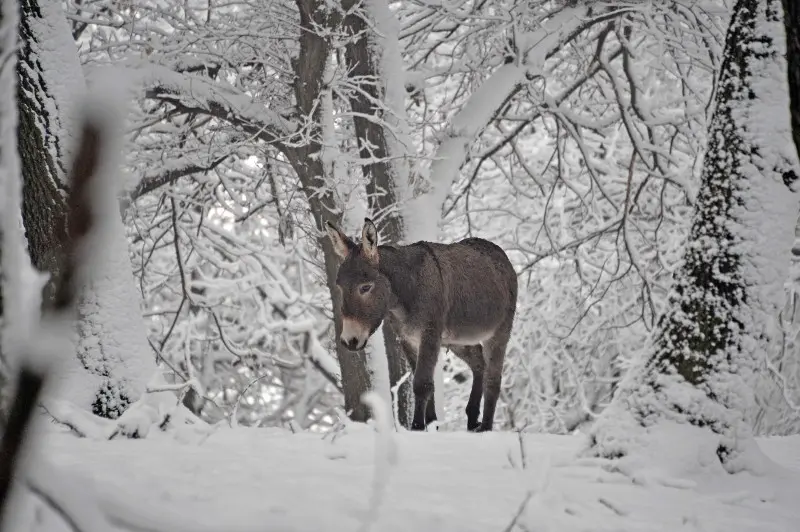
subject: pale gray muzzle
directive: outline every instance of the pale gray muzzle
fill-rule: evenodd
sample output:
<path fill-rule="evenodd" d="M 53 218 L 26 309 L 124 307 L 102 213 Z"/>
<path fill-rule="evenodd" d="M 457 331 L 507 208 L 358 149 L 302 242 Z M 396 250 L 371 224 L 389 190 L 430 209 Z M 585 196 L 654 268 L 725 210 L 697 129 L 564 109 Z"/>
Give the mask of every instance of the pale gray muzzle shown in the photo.
<path fill-rule="evenodd" d="M 369 336 L 369 328 L 360 322 L 350 317 L 343 317 L 342 322 L 342 331 L 340 336 L 340 340 L 343 346 L 352 351 L 357 351 L 364 348 Z"/>

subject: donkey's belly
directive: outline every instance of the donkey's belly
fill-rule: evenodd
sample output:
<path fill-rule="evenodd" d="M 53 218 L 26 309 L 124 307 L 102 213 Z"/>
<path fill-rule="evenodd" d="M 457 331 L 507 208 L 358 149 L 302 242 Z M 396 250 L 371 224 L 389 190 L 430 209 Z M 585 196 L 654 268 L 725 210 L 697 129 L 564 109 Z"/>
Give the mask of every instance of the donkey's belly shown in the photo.
<path fill-rule="evenodd" d="M 467 329 L 455 330 L 457 331 L 443 330 L 441 338 L 441 347 L 456 346 L 469 346 L 482 344 L 493 336 L 495 330 Z M 421 338 L 421 331 L 410 328 L 403 328 L 400 334 L 416 354 L 419 349 Z"/>
<path fill-rule="evenodd" d="M 445 330 L 442 334 L 442 346 L 468 346 L 481 344 L 489 339 L 493 336 L 495 331 L 493 329 L 465 328 L 453 330 Z"/>

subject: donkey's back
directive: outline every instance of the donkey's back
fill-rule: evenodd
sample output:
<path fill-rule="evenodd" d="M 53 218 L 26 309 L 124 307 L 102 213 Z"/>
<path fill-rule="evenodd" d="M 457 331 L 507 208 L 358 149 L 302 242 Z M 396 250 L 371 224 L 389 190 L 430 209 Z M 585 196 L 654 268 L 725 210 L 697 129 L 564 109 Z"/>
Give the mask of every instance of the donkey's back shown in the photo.
<path fill-rule="evenodd" d="M 443 299 L 444 327 L 442 341 L 443 345 L 476 345 L 488 339 L 501 326 L 510 325 L 515 312 L 518 286 L 516 273 L 504 250 L 490 241 L 480 238 L 468 238 L 451 244 L 427 243 L 432 252 L 432 258 L 441 274 L 441 295 Z"/>

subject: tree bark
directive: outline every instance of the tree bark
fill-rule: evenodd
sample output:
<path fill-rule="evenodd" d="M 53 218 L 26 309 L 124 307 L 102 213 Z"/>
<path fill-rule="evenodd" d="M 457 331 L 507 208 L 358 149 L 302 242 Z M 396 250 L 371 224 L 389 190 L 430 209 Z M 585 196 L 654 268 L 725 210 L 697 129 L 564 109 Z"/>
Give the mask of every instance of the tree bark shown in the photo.
<path fill-rule="evenodd" d="M 318 0 L 296 0 L 301 20 L 300 51 L 295 64 L 295 95 L 298 112 L 305 116 L 314 117 L 314 126 L 306 133 L 307 139 L 302 145 L 285 148 L 285 152 L 301 182 L 317 227 L 321 235 L 319 241 L 324 257 L 326 282 L 332 298 L 335 326 L 335 340 L 341 334 L 340 295 L 335 282 L 338 269 L 338 259 L 324 230 L 326 220 L 340 223 L 341 214 L 326 178 L 322 162 L 319 157 L 322 151 L 320 124 L 320 106 L 316 105 L 322 91 L 323 75 L 331 49 L 329 43 L 317 33 L 317 28 L 337 24 L 329 18 L 336 16 L 326 9 L 321 9 L 322 3 Z M 340 366 L 345 408 L 352 421 L 366 421 L 369 417 L 369 409 L 361 400 L 361 396 L 370 389 L 370 379 L 364 352 L 351 353 L 334 340 L 338 360 Z"/>
<path fill-rule="evenodd" d="M 784 148 L 791 138 L 789 123 L 780 123 L 784 103 L 780 89 L 776 91 L 785 63 L 781 42 L 772 37 L 780 31 L 780 7 L 777 0 L 737 0 L 728 30 L 715 109 L 709 126 L 708 143 L 695 210 L 683 262 L 676 275 L 665 313 L 658 322 L 650 355 L 628 374 L 611 404 L 593 430 L 594 449 L 611 458 L 629 453 L 634 430 L 666 419 L 708 428 L 719 435 L 718 459 L 732 472 L 752 435 L 747 412 L 754 406 L 749 381 L 760 354 L 770 348 L 769 332 L 780 309 L 790 258 L 798 206 L 795 190 L 797 160 L 786 161 Z"/>
<path fill-rule="evenodd" d="M 800 3 L 796 0 L 782 0 L 784 18 L 783 18 L 786 37 L 786 54 L 788 65 L 787 69 L 790 100 L 790 109 L 793 139 L 799 158 L 800 156 Z"/>
<path fill-rule="evenodd" d="M 86 83 L 61 5 L 53 0 L 20 0 L 20 41 L 17 100 L 19 118 L 17 135 L 22 177 L 22 216 L 29 253 L 34 267 L 49 274 L 49 279 L 42 292 L 42 306 L 52 303 L 55 287 L 63 274 L 59 267 L 71 246 L 68 232 L 65 169 L 71 162 L 72 135 L 76 135 L 73 111 Z M 156 367 L 146 340 L 146 333 L 141 316 L 122 221 L 118 219 L 104 220 L 104 233 L 114 240 L 98 251 L 87 283 L 81 287 L 76 343 L 68 349 L 75 350 L 72 358 L 65 357 L 64 364 L 55 379 L 57 393 L 102 417 L 117 418 L 140 396 Z M 111 212 L 119 212 L 115 204 Z"/>
<path fill-rule="evenodd" d="M 385 106 L 386 80 L 380 71 L 376 55 L 381 53 L 380 45 L 370 44 L 370 36 L 375 32 L 364 18 L 364 10 L 354 9 L 357 2 L 353 0 L 345 0 L 342 5 L 348 13 L 341 24 L 346 34 L 351 37 L 345 46 L 345 57 L 352 84 L 359 89 L 351 91 L 350 106 L 354 113 L 353 120 L 361 158 L 369 163 L 361 164 L 366 183 L 369 211 L 378 216 L 378 226 L 383 239 L 392 243 L 398 243 L 404 240 L 405 236 L 401 211 L 398 206 L 398 188 L 408 183 L 397 183 L 398 179 L 408 178 L 394 172 L 391 154 L 388 145 L 386 137 L 397 133 L 387 130 L 387 122 L 392 122 Z M 383 331 L 389 368 L 390 386 L 394 388 L 403 376 L 411 370 L 405 357 L 397 334 L 384 322 Z M 413 399 L 411 379 L 407 379 L 397 390 L 397 402 L 398 422 L 406 428 L 410 428 Z"/>
<path fill-rule="evenodd" d="M 54 295 L 53 290 L 59 276 L 58 266 L 67 237 L 66 214 L 66 187 L 59 176 L 58 161 L 52 154 L 61 152 L 59 140 L 55 133 L 58 119 L 48 111 L 47 99 L 51 97 L 40 73 L 42 67 L 37 60 L 37 54 L 33 47 L 35 40 L 31 26 L 31 17 L 43 17 L 36 0 L 20 0 L 20 49 L 18 67 L 18 148 L 23 174 L 23 194 L 22 215 L 32 263 L 38 270 L 50 273 L 50 278 L 43 291 L 43 301 L 50 301 Z"/>

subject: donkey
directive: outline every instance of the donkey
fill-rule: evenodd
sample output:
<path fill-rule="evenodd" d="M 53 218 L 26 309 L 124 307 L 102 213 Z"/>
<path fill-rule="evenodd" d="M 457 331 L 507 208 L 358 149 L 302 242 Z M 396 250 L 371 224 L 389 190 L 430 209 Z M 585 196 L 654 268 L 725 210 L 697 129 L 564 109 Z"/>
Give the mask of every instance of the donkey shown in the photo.
<path fill-rule="evenodd" d="M 452 244 L 418 242 L 403 246 L 378 245 L 377 231 L 372 221 L 366 217 L 360 244 L 356 244 L 334 225 L 327 221 L 326 228 L 336 253 L 343 261 L 338 269 L 336 283 L 341 293 L 342 330 L 340 340 L 348 350 L 357 351 L 363 349 L 368 339 L 385 319 L 396 334 L 413 371 L 414 411 L 412 430 L 422 430 L 436 418 L 433 397 L 433 375 L 441 347 L 449 348 L 470 367 L 473 375 L 472 387 L 466 409 L 468 431 L 491 431 L 500 388 L 502 368 L 515 314 L 518 288 L 516 272 L 504 251 L 492 242 L 478 238 L 468 238 Z M 481 395 L 484 399 L 483 419 L 479 424 Z"/>

